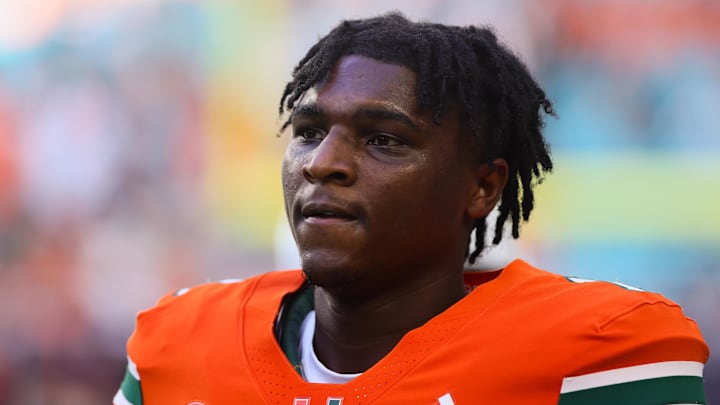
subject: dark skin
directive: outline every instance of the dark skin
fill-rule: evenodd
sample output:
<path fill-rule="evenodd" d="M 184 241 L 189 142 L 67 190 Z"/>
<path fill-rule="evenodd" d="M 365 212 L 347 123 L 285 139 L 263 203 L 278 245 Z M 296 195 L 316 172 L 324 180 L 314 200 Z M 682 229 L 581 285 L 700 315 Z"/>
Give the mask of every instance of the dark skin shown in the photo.
<path fill-rule="evenodd" d="M 341 373 L 362 373 L 387 354 L 407 332 L 423 324 L 465 296 L 462 273 L 471 229 L 475 220 L 485 217 L 497 203 L 507 179 L 507 163 L 502 159 L 480 161 L 477 147 L 451 103 L 438 126 L 433 120 L 433 111 L 418 107 L 415 96 L 416 78 L 411 69 L 352 54 L 340 59 L 329 78 L 303 98 L 291 116 L 293 132 L 283 163 L 283 183 L 287 212 L 300 253 L 304 272 L 315 286 L 316 329 L 313 343 L 318 357 L 328 368 Z"/>

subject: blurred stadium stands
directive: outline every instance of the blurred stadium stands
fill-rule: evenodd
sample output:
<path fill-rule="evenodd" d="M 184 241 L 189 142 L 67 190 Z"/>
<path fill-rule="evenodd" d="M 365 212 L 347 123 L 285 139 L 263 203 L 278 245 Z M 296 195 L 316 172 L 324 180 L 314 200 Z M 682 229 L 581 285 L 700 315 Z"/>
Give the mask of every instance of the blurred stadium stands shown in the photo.
<path fill-rule="evenodd" d="M 556 104 L 560 119 L 547 121 L 547 132 L 556 160 L 556 170 L 538 190 L 538 210 L 524 230 L 518 254 L 560 274 L 625 282 L 661 292 L 680 303 L 701 326 L 714 354 L 705 372 L 709 399 L 720 404 L 720 237 L 720 23 L 720 2 L 707 0 L 490 1 L 368 1 L 290 0 L 271 2 L 231 1 L 92 0 L 0 0 L 0 387 L 0 405 L 108 404 L 124 373 L 124 344 L 133 327 L 135 313 L 169 291 L 215 278 L 242 277 L 273 269 L 273 240 L 278 214 L 282 211 L 279 165 L 286 138 L 278 137 L 277 100 L 292 67 L 312 42 L 341 19 L 399 9 L 412 18 L 428 18 L 456 24 L 492 24 L 504 40 L 520 52 Z"/>

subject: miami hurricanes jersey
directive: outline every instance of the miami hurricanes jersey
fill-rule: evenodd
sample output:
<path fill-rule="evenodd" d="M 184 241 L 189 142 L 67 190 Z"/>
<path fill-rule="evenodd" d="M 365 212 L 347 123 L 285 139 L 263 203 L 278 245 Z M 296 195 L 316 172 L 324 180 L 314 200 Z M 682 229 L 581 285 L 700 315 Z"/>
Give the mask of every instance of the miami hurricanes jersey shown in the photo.
<path fill-rule="evenodd" d="M 129 370 L 114 400 L 114 405 L 138 404 L 224 405 L 229 404 L 328 405 L 385 404 L 514 404 L 585 404 L 706 404 L 701 371 L 710 353 L 695 322 L 685 316 L 679 306 L 660 295 L 610 283 L 567 278 L 535 268 L 518 259 L 499 272 L 466 274 L 468 295 L 420 327 L 408 332 L 386 356 L 359 376 L 346 384 L 323 384 L 306 382 L 292 352 L 297 349 L 299 333 L 294 322 L 286 323 L 282 338 L 278 338 L 279 311 L 309 311 L 313 304 L 288 306 L 287 298 L 305 285 L 301 271 L 273 272 L 235 283 L 209 283 L 160 300 L 157 306 L 139 314 L 135 330 L 128 343 Z"/>

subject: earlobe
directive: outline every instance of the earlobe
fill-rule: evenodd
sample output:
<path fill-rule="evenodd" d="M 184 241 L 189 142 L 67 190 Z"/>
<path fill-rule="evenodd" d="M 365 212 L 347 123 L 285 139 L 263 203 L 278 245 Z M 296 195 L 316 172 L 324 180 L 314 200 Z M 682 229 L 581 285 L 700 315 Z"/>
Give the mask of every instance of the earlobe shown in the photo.
<path fill-rule="evenodd" d="M 473 192 L 472 198 L 468 207 L 468 215 L 474 219 L 485 218 L 495 206 L 499 200 L 501 196 L 508 178 L 508 167 L 507 162 L 503 159 L 499 158 L 490 162 L 484 163 L 478 166 L 475 172 L 475 181 L 476 186 Z"/>

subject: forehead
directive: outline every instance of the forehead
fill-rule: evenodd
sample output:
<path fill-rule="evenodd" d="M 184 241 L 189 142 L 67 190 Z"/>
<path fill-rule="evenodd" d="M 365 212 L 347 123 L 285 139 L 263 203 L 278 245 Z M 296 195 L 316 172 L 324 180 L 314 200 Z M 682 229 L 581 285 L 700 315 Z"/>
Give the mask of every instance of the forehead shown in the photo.
<path fill-rule="evenodd" d="M 301 103 L 314 103 L 348 108 L 359 103 L 368 103 L 384 105 L 410 113 L 417 113 L 416 86 L 416 74 L 411 70 L 405 67 L 384 62 L 364 56 L 352 55 L 340 58 L 329 76 L 323 83 L 308 91 Z"/>

